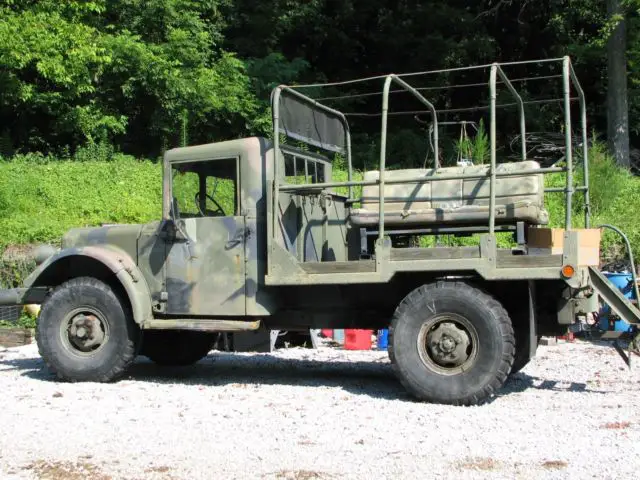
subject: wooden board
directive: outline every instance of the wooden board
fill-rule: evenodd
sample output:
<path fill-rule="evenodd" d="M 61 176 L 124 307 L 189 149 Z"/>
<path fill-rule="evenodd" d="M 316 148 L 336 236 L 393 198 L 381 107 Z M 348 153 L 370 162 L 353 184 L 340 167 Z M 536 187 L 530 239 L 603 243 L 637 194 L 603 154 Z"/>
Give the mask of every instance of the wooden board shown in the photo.
<path fill-rule="evenodd" d="M 339 262 L 303 262 L 298 265 L 308 274 L 320 274 L 343 273 L 375 272 L 375 262 L 370 260 L 360 260 L 362 261 Z"/>
<path fill-rule="evenodd" d="M 563 255 L 513 255 L 510 250 L 498 250 L 496 268 L 519 268 L 552 267 L 556 266 L 561 269 L 563 261 Z"/>
<path fill-rule="evenodd" d="M 34 330 L 21 328 L 0 327 L 0 346 L 7 347 L 13 347 L 27 345 L 33 343 L 34 334 Z"/>
<path fill-rule="evenodd" d="M 390 255 L 391 261 L 404 261 L 427 260 L 467 259 L 480 258 L 480 247 L 435 247 L 433 248 L 393 248 Z"/>

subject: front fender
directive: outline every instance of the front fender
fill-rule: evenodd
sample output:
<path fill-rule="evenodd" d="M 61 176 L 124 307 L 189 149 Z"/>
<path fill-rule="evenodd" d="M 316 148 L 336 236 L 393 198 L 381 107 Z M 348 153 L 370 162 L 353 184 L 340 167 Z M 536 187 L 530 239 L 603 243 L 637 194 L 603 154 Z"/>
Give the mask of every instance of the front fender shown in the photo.
<path fill-rule="evenodd" d="M 137 324 L 141 324 L 152 318 L 151 296 L 146 282 L 141 272 L 131 257 L 125 252 L 119 248 L 107 245 L 99 246 L 75 247 L 61 250 L 50 257 L 30 274 L 24 282 L 24 286 L 28 289 L 35 287 L 55 287 L 48 279 L 56 277 L 55 273 L 57 266 L 64 262 L 71 261 L 80 261 L 89 258 L 99 262 L 113 273 L 124 289 L 131 304 L 133 317 Z"/>

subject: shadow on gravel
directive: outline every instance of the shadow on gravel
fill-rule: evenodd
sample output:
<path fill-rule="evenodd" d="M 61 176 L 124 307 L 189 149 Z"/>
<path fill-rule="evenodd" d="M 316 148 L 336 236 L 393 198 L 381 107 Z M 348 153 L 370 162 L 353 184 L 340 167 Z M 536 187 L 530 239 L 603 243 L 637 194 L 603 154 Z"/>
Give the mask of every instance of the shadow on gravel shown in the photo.
<path fill-rule="evenodd" d="M 309 387 L 331 387 L 340 388 L 354 394 L 390 400 L 413 401 L 411 397 L 398 382 L 388 362 L 372 361 L 315 360 L 311 358 L 289 359 L 270 354 L 237 355 L 232 353 L 215 352 L 193 366 L 176 368 L 160 367 L 140 356 L 125 374 L 123 380 L 171 384 L 180 383 L 190 385 L 215 386 L 236 385 L 240 388 L 247 384 L 260 385 L 283 385 Z M 543 379 L 520 372 L 508 378 L 504 386 L 490 402 L 502 397 L 532 389 L 561 392 L 606 394 L 605 390 L 594 390 L 584 383 L 576 382 L 565 382 Z M 56 381 L 56 377 L 48 371 L 39 357 L 19 359 L 0 360 L 0 366 L 19 371 L 21 375 L 40 381 Z"/>
<path fill-rule="evenodd" d="M 510 394 L 523 392 L 531 389 L 561 392 L 582 393 L 589 393 L 604 394 L 608 392 L 602 390 L 595 390 L 589 387 L 586 383 L 580 382 L 570 382 L 544 379 L 539 377 L 532 376 L 522 372 L 518 372 L 508 378 L 502 389 L 498 392 L 497 397 L 505 396 Z"/>
<path fill-rule="evenodd" d="M 127 371 L 122 380 L 171 384 L 180 383 L 191 385 L 213 386 L 236 385 L 240 387 L 247 384 L 264 385 L 283 385 L 309 387 L 333 387 L 340 388 L 354 394 L 392 400 L 412 400 L 397 380 L 388 362 L 360 361 L 349 362 L 338 360 L 288 359 L 269 354 L 237 355 L 230 353 L 215 352 L 196 364 L 188 367 L 161 367 L 140 356 Z M 40 381 L 57 381 L 55 376 L 48 371 L 39 356 L 32 358 L 0 360 L 0 365 L 6 369 L 19 370 L 21 375 Z"/>

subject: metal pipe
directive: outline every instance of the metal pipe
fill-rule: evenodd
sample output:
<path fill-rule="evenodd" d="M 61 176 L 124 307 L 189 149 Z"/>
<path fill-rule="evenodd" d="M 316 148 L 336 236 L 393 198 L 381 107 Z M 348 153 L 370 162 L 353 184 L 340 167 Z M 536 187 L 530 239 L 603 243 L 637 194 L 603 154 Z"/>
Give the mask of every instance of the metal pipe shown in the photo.
<path fill-rule="evenodd" d="M 545 189 L 545 192 L 550 193 L 556 192 L 560 193 L 560 192 L 564 193 L 567 189 L 564 187 L 551 187 Z M 587 190 L 585 186 L 577 186 L 579 187 L 575 187 L 575 191 L 583 191 Z"/>
<path fill-rule="evenodd" d="M 352 170 L 353 172 L 352 163 L 351 140 L 350 130 L 347 123 L 346 124 L 347 129 L 346 133 L 347 151 L 348 178 L 350 182 L 352 179 Z M 348 186 L 348 196 L 350 199 L 353 195 L 352 186 Z"/>
<path fill-rule="evenodd" d="M 388 185 L 405 184 L 420 184 L 443 181 L 454 180 L 491 178 L 490 172 L 480 174 L 466 174 L 452 175 L 430 176 L 423 176 L 408 177 L 404 179 L 386 179 L 384 183 Z M 341 182 L 337 181 L 312 184 L 301 184 L 293 185 L 285 184 L 280 186 L 280 191 L 290 191 L 315 190 L 329 188 L 355 186 L 370 186 L 378 184 L 378 180 L 367 180 L 355 181 L 351 181 Z M 527 170 L 504 172 L 496 172 L 496 178 L 507 177 L 525 176 L 534 174 L 559 173 L 565 172 L 567 169 L 560 167 L 549 167 L 533 170 Z M 563 187 L 560 191 L 566 191 Z"/>
<path fill-rule="evenodd" d="M 490 77 L 490 160 L 490 173 L 491 177 L 490 182 L 490 198 L 489 207 L 490 211 L 489 220 L 489 234 L 493 235 L 495 231 L 495 218 L 496 214 L 495 210 L 496 194 L 495 184 L 496 180 L 496 101 L 497 97 L 496 88 L 498 64 L 494 64 L 491 66 Z"/>
<path fill-rule="evenodd" d="M 640 302 L 640 298 L 638 290 L 636 270 L 634 260 L 633 254 L 630 243 L 627 236 L 621 230 L 614 226 L 609 224 L 604 224 L 597 227 L 598 229 L 606 228 L 610 229 L 619 234 L 623 239 L 626 245 L 627 250 L 629 259 L 633 285 L 636 301 Z"/>
<path fill-rule="evenodd" d="M 589 188 L 589 168 L 588 145 L 588 130 L 586 104 L 586 100 L 585 95 L 572 65 L 570 63 L 570 71 L 573 84 L 578 94 L 581 113 L 582 142 L 583 144 L 583 166 L 584 186 L 586 187 L 584 190 L 585 214 L 585 228 L 590 228 L 590 216 L 591 212 Z"/>
<path fill-rule="evenodd" d="M 379 234 L 378 239 L 381 244 L 384 237 L 384 196 L 386 157 L 387 127 L 388 114 L 389 92 L 393 77 L 390 75 L 385 78 L 383 91 L 382 112 L 381 141 L 380 154 L 379 179 Z"/>
<path fill-rule="evenodd" d="M 272 235 L 268 237 L 268 243 L 267 247 L 269 253 L 270 252 L 276 237 L 277 217 L 279 197 L 279 157 L 280 151 L 279 126 L 279 111 L 280 105 L 281 87 L 276 87 L 273 94 L 272 99 L 273 124 L 274 132 L 274 148 L 273 187 L 272 210 Z M 272 256 L 268 254 L 268 259 Z"/>
<path fill-rule="evenodd" d="M 20 305 L 23 303 L 23 299 L 26 289 L 0 289 L 0 306 L 11 306 Z"/>
<path fill-rule="evenodd" d="M 338 117 L 343 126 L 345 133 L 346 152 L 348 169 L 348 179 L 351 180 L 353 171 L 352 164 L 351 139 L 349 124 L 345 115 L 340 111 L 324 105 L 313 99 L 299 92 L 288 86 L 281 85 L 275 88 L 272 100 L 272 107 L 274 118 L 274 146 L 277 153 L 279 146 L 279 138 L 275 136 L 275 132 L 280 126 L 275 122 L 275 118 L 279 119 L 279 103 L 281 91 L 285 90 L 289 94 L 296 97 L 305 102 L 310 104 L 319 109 Z M 276 222 L 274 217 L 273 226 L 274 224 L 274 237 L 275 235 L 275 228 Z M 352 191 L 349 189 L 349 196 L 352 196 Z M 274 207 L 276 201 L 274 196 Z"/>
<path fill-rule="evenodd" d="M 431 111 L 433 119 L 435 160 L 434 167 L 438 168 L 440 167 L 439 156 L 439 138 L 437 112 L 434 105 L 429 101 L 413 87 L 396 75 L 389 75 L 390 78 L 412 94 Z"/>
<path fill-rule="evenodd" d="M 563 58 L 563 82 L 564 98 L 565 120 L 565 147 L 566 151 L 565 155 L 567 167 L 566 180 L 566 211 L 565 226 L 566 230 L 570 230 L 572 226 L 572 206 L 573 184 L 573 170 L 572 147 L 571 122 L 570 81 L 570 59 L 568 56 Z"/>
<path fill-rule="evenodd" d="M 524 107 L 524 103 L 521 97 L 506 75 L 500 67 L 498 67 L 497 72 L 503 82 L 507 87 L 510 92 L 516 99 L 520 116 L 521 149 L 522 159 L 524 161 L 526 161 L 527 152 L 526 145 L 526 125 Z"/>

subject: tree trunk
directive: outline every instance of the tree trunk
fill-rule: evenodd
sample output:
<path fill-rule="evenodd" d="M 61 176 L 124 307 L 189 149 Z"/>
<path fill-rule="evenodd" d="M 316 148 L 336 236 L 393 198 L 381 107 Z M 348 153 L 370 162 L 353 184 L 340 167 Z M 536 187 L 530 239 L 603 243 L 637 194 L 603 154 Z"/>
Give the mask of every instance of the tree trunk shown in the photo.
<path fill-rule="evenodd" d="M 629 151 L 628 108 L 627 91 L 626 44 L 626 23 L 623 18 L 612 33 L 608 41 L 608 80 L 607 103 L 608 129 L 608 142 L 618 164 L 627 168 L 630 168 Z M 607 5 L 609 17 L 616 15 L 624 15 L 624 10 L 622 6 L 622 0 L 607 0 Z"/>

